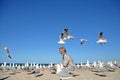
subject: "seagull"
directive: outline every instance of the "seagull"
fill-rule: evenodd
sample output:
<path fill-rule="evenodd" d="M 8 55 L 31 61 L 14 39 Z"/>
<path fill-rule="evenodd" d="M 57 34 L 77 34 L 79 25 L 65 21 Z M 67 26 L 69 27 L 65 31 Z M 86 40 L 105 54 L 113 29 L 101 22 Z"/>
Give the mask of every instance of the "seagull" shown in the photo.
<path fill-rule="evenodd" d="M 8 66 L 7 68 L 7 63 L 5 61 L 2 66 L 2 70 L 5 72 L 9 70 Z"/>
<path fill-rule="evenodd" d="M 32 71 L 27 74 L 35 74 L 35 77 L 42 76 L 43 74 L 44 73 L 40 73 L 40 69 L 39 64 L 36 64 L 33 68 L 33 70 L 30 70 Z"/>
<path fill-rule="evenodd" d="M 80 39 L 80 41 L 81 45 L 85 43 L 86 42 L 88 41 L 85 39 Z"/>
<path fill-rule="evenodd" d="M 27 63 L 29 62 L 25 63 L 23 70 L 28 71 L 29 69 L 29 63 Z"/>
<path fill-rule="evenodd" d="M 90 64 L 88 59 L 86 65 L 89 69 L 90 68 Z"/>
<path fill-rule="evenodd" d="M 9 51 L 8 47 L 4 47 L 4 49 L 7 53 L 8 57 L 11 59 L 12 58 Z"/>
<path fill-rule="evenodd" d="M 102 65 L 105 64 L 99 61 L 98 62 L 98 67 L 101 72 L 108 72 L 108 69 L 104 67 L 106 66 Z"/>
<path fill-rule="evenodd" d="M 64 40 L 73 40 L 75 38 L 71 35 L 69 35 L 68 30 L 66 27 L 63 32 L 65 36 Z"/>
<path fill-rule="evenodd" d="M 94 68 L 97 68 L 97 62 L 95 61 L 93 61 L 93 64 L 92 64 Z"/>
<path fill-rule="evenodd" d="M 84 63 L 80 62 L 80 66 L 82 69 L 83 65 L 83 64 Z"/>
<path fill-rule="evenodd" d="M 111 62 L 113 61 L 110 61 L 106 64 L 112 69 L 116 69 L 117 67 Z"/>
<path fill-rule="evenodd" d="M 80 64 L 77 64 L 76 67 L 79 68 L 80 68 Z"/>
<path fill-rule="evenodd" d="M 57 72 L 56 73 L 60 76 L 60 80 L 72 78 L 74 78 L 74 75 L 73 74 L 69 74 L 69 71 L 67 69 L 63 68 L 61 64 L 57 64 L 56 66 L 57 68 Z"/>
<path fill-rule="evenodd" d="M 36 64 L 36 68 L 35 66 L 33 74 L 34 73 L 35 73 L 35 77 L 38 77 L 43 75 L 44 74 L 40 72 L 40 69 L 39 64 Z"/>
<path fill-rule="evenodd" d="M 58 41 L 58 44 L 61 44 L 63 46 L 65 43 L 63 37 L 64 34 L 62 32 L 60 36 L 59 35 L 60 41 Z"/>
<path fill-rule="evenodd" d="M 98 39 L 97 43 L 102 44 L 106 44 L 107 42 L 107 40 L 103 38 L 103 32 L 100 32 L 98 38 L 99 36 L 99 41 Z"/>

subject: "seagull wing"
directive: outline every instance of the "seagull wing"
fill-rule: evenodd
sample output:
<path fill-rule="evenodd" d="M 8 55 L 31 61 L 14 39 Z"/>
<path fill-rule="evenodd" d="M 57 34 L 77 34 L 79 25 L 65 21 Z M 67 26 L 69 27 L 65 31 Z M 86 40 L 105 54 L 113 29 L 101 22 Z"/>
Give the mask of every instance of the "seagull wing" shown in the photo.
<path fill-rule="evenodd" d="M 100 32 L 98 37 L 100 38 L 98 39 L 102 39 L 103 38 L 102 34 L 103 36 L 103 32 Z"/>
<path fill-rule="evenodd" d="M 64 33 L 66 37 L 70 34 L 68 34 L 68 29 L 65 28 L 63 33 Z"/>
<path fill-rule="evenodd" d="M 8 54 L 8 57 L 11 59 L 12 58 L 10 54 Z"/>

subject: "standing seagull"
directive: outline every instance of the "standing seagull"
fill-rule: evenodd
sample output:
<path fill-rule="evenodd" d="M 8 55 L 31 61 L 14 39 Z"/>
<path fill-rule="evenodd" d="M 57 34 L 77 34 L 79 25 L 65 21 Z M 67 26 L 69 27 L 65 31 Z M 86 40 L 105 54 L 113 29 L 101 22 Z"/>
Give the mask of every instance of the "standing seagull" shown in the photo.
<path fill-rule="evenodd" d="M 8 57 L 11 59 L 12 58 L 9 51 L 8 47 L 4 47 L 4 49 L 7 53 Z"/>
<path fill-rule="evenodd" d="M 56 67 L 57 67 L 57 71 L 56 74 L 60 76 L 60 80 L 69 79 L 70 78 L 74 78 L 74 75 L 73 74 L 69 74 L 69 71 L 67 69 L 63 68 L 63 65 L 61 64 L 57 64 Z"/>
<path fill-rule="evenodd" d="M 85 43 L 86 42 L 88 41 L 85 39 L 80 39 L 80 41 L 81 45 Z"/>
<path fill-rule="evenodd" d="M 67 36 L 63 39 L 66 40 L 67 40 L 71 39 L 71 40 L 75 38 L 73 36 L 68 34 L 68 29 L 65 28 L 63 33 L 65 34 L 63 35 Z"/>
<path fill-rule="evenodd" d="M 59 35 L 60 41 L 58 41 L 58 44 L 61 44 L 63 46 L 65 43 L 63 37 L 64 34 L 62 32 L 60 36 Z"/>
<path fill-rule="evenodd" d="M 103 38 L 103 32 L 100 32 L 98 38 L 99 36 L 99 41 L 98 39 L 97 43 L 102 44 L 106 44 L 107 42 L 107 40 Z"/>

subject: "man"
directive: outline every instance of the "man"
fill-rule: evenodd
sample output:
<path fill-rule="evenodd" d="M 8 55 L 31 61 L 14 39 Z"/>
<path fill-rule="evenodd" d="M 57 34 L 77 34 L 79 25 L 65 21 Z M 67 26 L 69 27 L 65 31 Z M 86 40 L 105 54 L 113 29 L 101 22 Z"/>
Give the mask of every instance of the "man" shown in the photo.
<path fill-rule="evenodd" d="M 63 57 L 62 63 L 63 67 L 67 69 L 69 71 L 74 71 L 75 69 L 75 65 L 73 59 L 72 60 L 71 56 L 70 56 L 65 52 L 67 52 L 65 48 L 64 47 L 60 47 L 59 50 L 60 53 Z"/>
<path fill-rule="evenodd" d="M 75 77 L 75 75 L 69 72 L 75 70 L 75 65 L 73 59 L 66 53 L 66 49 L 64 47 L 60 47 L 59 50 L 60 52 L 63 57 L 62 63 L 63 67 L 58 64 L 56 65 L 57 69 L 56 74 L 58 74 L 61 78 L 63 80 L 64 78 L 68 78 Z"/>

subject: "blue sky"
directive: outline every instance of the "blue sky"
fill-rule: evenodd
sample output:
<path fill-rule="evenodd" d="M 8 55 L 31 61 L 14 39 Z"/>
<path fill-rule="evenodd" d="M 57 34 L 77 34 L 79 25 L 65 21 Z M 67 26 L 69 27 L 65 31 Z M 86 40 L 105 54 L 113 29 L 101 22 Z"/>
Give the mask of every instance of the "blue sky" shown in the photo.
<path fill-rule="evenodd" d="M 82 62 L 80 61 L 85 62 L 87 59 L 91 61 L 96 60 L 106 61 L 111 60 L 120 60 L 120 35 L 119 37 L 120 31 L 120 1 L 118 0 L 0 0 L 0 46 L 5 45 L 9 47 L 12 57 L 12 59 L 9 59 L 6 55 L 3 49 L 0 49 L 0 62 L 26 62 L 45 63 L 49 63 L 51 62 L 56 63 L 60 63 L 62 59 L 61 55 L 59 53 L 59 49 L 60 45 L 56 43 L 58 42 L 60 33 L 62 32 L 64 28 L 68 28 L 69 29 L 69 33 L 75 37 L 75 39 L 73 40 L 66 41 L 65 48 L 66 46 L 67 52 L 70 56 L 71 55 L 75 62 L 77 63 Z M 98 33 L 101 32 L 102 30 L 104 36 L 108 41 L 107 45 L 102 45 L 102 46 L 96 43 L 98 39 Z M 80 46 L 80 38 L 85 38 L 89 41 L 85 44 Z"/>

